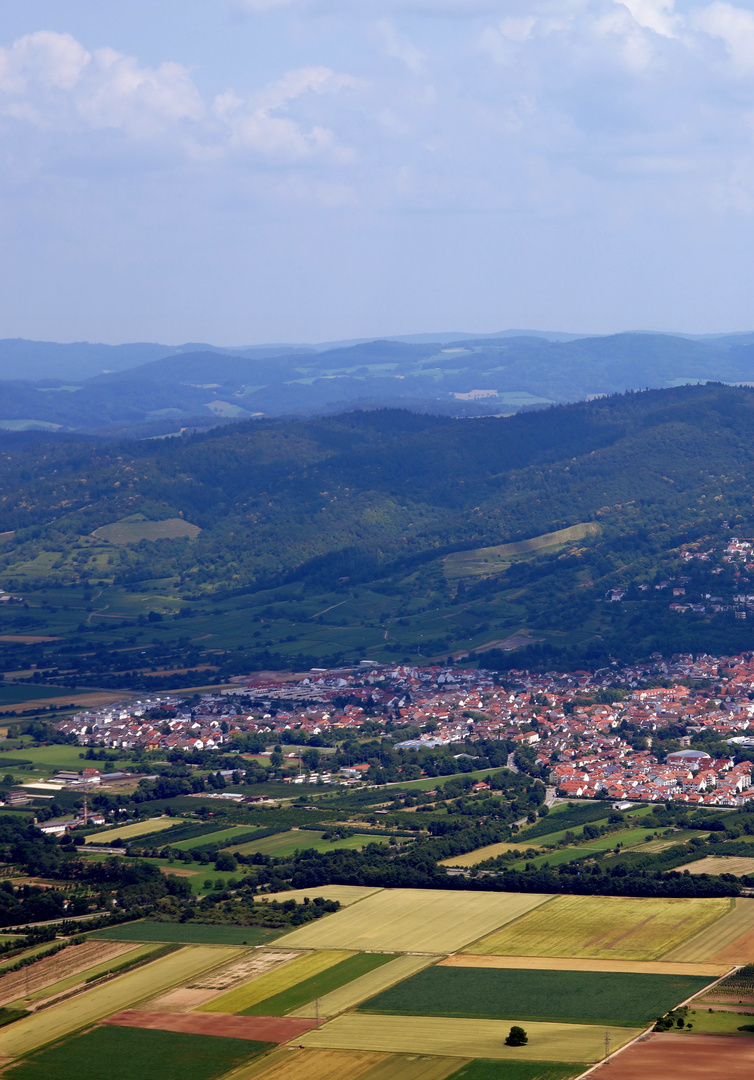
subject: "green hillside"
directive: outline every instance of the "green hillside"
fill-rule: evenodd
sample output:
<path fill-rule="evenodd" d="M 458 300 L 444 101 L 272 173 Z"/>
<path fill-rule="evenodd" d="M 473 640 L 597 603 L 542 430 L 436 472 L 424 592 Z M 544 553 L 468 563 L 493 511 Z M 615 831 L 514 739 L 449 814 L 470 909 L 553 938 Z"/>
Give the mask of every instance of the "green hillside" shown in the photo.
<path fill-rule="evenodd" d="M 21 671 L 36 662 L 52 678 L 105 686 L 185 684 L 188 667 L 198 683 L 253 667 L 296 666 L 357 660 L 428 659 L 483 649 L 488 662 L 506 663 L 498 647 L 509 638 L 538 641 L 563 663 L 640 655 L 651 650 L 748 648 L 747 622 L 733 618 L 733 596 L 747 591 L 748 578 L 721 558 L 730 535 L 753 535 L 754 391 L 708 384 L 624 395 L 505 418 L 448 419 L 384 409 L 317 419 L 244 422 L 190 437 L 117 443 L 86 439 L 8 438 L 0 455 L 2 503 L 0 587 L 24 599 L 0 609 L 0 635 L 57 637 L 56 643 L 2 642 L 8 669 Z M 713 594 L 728 611 L 670 611 L 679 574 L 689 603 Z M 717 552 L 708 562 L 680 563 L 680 549 L 692 545 Z M 543 647 L 526 653 L 533 664 Z M 614 604 L 609 589 L 625 593 Z"/>

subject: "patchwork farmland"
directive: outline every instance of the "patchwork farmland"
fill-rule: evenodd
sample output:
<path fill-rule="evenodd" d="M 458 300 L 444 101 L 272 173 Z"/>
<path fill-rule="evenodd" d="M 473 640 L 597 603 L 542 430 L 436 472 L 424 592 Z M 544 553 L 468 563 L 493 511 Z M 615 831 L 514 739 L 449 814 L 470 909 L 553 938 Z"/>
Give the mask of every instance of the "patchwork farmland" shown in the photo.
<path fill-rule="evenodd" d="M 299 902 L 321 895 L 344 905 L 338 911 L 288 932 L 243 926 L 140 920 L 85 935 L 85 942 L 32 966 L 28 992 L 23 972 L 9 974 L 5 999 L 20 1017 L 0 1029 L 0 1072 L 11 1080 L 102 1080 L 133 1080 L 275 1080 L 573 1080 L 604 1056 L 606 1032 L 612 1054 L 648 1030 L 655 1020 L 691 1000 L 680 1035 L 654 1034 L 650 1046 L 662 1049 L 665 1040 L 746 1039 L 742 1017 L 728 1011 L 708 1013 L 707 1008 L 732 1010 L 725 993 L 750 991 L 748 973 L 711 987 L 733 970 L 725 951 L 745 949 L 754 932 L 754 901 L 686 900 L 375 888 L 336 885 L 278 895 Z M 524 1026 L 529 1040 L 521 1046 L 505 1045 L 512 1024 Z M 684 1027 L 688 1017 L 704 1017 L 692 1029 Z M 619 1077 L 620 1052 L 609 1075 Z"/>

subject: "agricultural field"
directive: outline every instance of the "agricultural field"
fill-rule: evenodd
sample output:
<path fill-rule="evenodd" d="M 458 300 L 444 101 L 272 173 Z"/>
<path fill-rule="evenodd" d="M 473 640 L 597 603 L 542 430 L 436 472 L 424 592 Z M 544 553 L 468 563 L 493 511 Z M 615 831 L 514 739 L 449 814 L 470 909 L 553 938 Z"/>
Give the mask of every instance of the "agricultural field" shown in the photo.
<path fill-rule="evenodd" d="M 699 1000 L 705 1005 L 709 1002 L 730 1002 L 754 1006 L 754 963 L 739 969 L 720 982 Z"/>
<path fill-rule="evenodd" d="M 468 953 L 532 956 L 566 956 L 632 960 L 655 960 L 665 956 L 669 950 L 728 913 L 731 905 L 727 899 L 671 899 L 577 896 L 558 896 L 548 904 L 527 914 L 468 948 Z M 710 957 L 673 957 L 673 959 L 710 959 Z"/>
<path fill-rule="evenodd" d="M 354 1080 L 358 1077 L 362 1080 L 444 1080 L 457 1074 L 459 1059 L 430 1056 L 389 1054 L 371 1051 L 350 1051 L 295 1048 L 273 1052 L 265 1061 L 240 1072 L 234 1080 Z"/>
<path fill-rule="evenodd" d="M 194 923 L 175 923 L 146 920 L 141 920 L 92 932 L 91 937 L 123 941 L 218 945 L 255 945 L 262 944 L 276 937 L 280 932 L 262 927 L 253 926 L 217 925 Z"/>
<path fill-rule="evenodd" d="M 716 1080 L 723 1077 L 727 1080 L 749 1080 L 754 1073 L 754 1041 L 739 1038 L 691 1033 L 685 1034 L 652 1034 L 614 1057 L 590 1074 L 590 1080 L 656 1080 Z"/>
<path fill-rule="evenodd" d="M 459 949 L 471 941 L 545 903 L 550 897 L 540 894 L 470 893 L 404 889 L 386 889 L 348 908 L 299 929 L 278 940 L 282 947 L 321 948 L 372 949 L 399 952 L 447 952 Z"/>
<path fill-rule="evenodd" d="M 525 1024 L 530 1041 L 522 1047 L 509 1047 L 504 1044 L 505 1027 L 499 1021 L 461 1018 L 389 1016 L 350 1013 L 336 1018 L 301 1037 L 303 1046 L 336 1049 L 372 1050 L 386 1052 L 424 1054 L 465 1058 L 480 1057 L 497 1060 L 597 1062 L 604 1052 L 605 1032 L 609 1033 L 613 1050 L 623 1045 L 641 1033 L 642 1028 L 614 1027 L 533 1022 Z"/>
<path fill-rule="evenodd" d="M 708 856 L 696 862 L 684 864 L 683 870 L 693 874 L 705 874 L 718 875 L 727 873 L 737 876 L 742 876 L 754 874 L 754 857 L 718 856 Z"/>
<path fill-rule="evenodd" d="M 321 972 L 303 980 L 285 990 L 273 995 L 242 1011 L 246 1015 L 284 1016 L 342 988 L 351 985 L 354 981 L 375 971 L 397 958 L 389 954 L 359 953 L 345 959 Z"/>
<path fill-rule="evenodd" d="M 282 833 L 279 833 L 235 846 L 231 843 L 226 844 L 227 850 L 247 855 L 256 853 L 278 857 L 285 857 L 291 855 L 296 851 L 311 848 L 317 851 L 360 850 L 370 843 L 386 843 L 381 837 L 364 834 L 358 834 L 335 840 L 324 839 L 322 831 L 293 829 Z M 185 842 L 175 847 L 189 847 L 190 842 Z M 192 846 L 198 846 L 198 842 L 191 842 Z"/>
<path fill-rule="evenodd" d="M 530 849 L 540 851 L 539 846 L 535 843 L 530 844 L 506 842 L 501 842 L 494 844 L 488 845 L 467 853 L 442 860 L 439 865 L 458 867 L 467 867 L 477 865 L 486 860 L 516 851 L 523 852 Z"/>
<path fill-rule="evenodd" d="M 405 954 L 319 998 L 318 1002 L 311 1000 L 304 1006 L 291 1011 L 290 1015 L 305 1017 L 317 1016 L 324 1017 L 334 1016 L 353 1008 L 376 994 L 422 970 L 434 962 L 435 957 Z"/>
<path fill-rule="evenodd" d="M 533 957 L 477 955 L 458 953 L 441 960 L 438 967 L 471 967 L 480 968 L 599 972 L 615 972 L 670 976 L 674 975 L 703 977 L 710 981 L 726 974 L 730 969 L 730 964 L 700 963 L 671 963 L 663 961 L 652 962 L 553 957 Z"/>
<path fill-rule="evenodd" d="M 453 1080 L 572 1080 L 583 1072 L 583 1065 L 552 1064 L 545 1062 L 506 1062 L 503 1071 L 499 1062 L 480 1060 L 474 1060 L 451 1075 Z"/>
<path fill-rule="evenodd" d="M 710 978 L 617 973 L 519 969 L 504 970 L 434 966 L 366 1001 L 360 1007 L 360 1011 L 385 1014 L 512 1019 L 523 1021 L 541 1020 L 580 1024 L 602 1024 L 631 1027 L 643 1026 L 700 991 L 710 982 Z"/>
<path fill-rule="evenodd" d="M 106 1076 L 110 1080 L 132 1080 L 135 1076 L 148 1080 L 213 1080 L 246 1061 L 255 1053 L 261 1053 L 267 1048 L 266 1044 L 254 1044 L 247 1040 L 201 1035 L 190 1035 L 105 1025 L 68 1040 L 35 1055 L 14 1068 L 11 1075 L 16 1080 L 99 1080 Z"/>
<path fill-rule="evenodd" d="M 0 1057 L 18 1057 L 27 1054 L 72 1032 L 95 1023 L 116 1011 L 129 1007 L 160 991 L 183 982 L 213 967 L 226 962 L 236 955 L 237 949 L 197 946 L 185 948 L 137 969 L 116 977 L 101 985 L 43 1011 L 32 1014 L 0 1030 Z"/>
<path fill-rule="evenodd" d="M 167 817 L 152 819 L 147 819 L 129 824 L 112 828 L 87 836 L 86 843 L 96 845 L 106 845 L 115 839 L 133 839 L 148 834 L 168 829 L 175 825 L 175 819 Z"/>
<path fill-rule="evenodd" d="M 116 966 L 120 963 L 142 958 L 154 950 L 154 945 L 139 946 L 134 943 L 114 942 L 89 939 L 80 945 L 72 946 L 17 971 L 5 973 L 0 980 L 0 1007 L 21 999 L 36 1001 L 51 997 L 83 982 L 89 977 Z"/>
<path fill-rule="evenodd" d="M 307 953 L 294 959 L 276 970 L 270 972 L 200 1007 L 199 1011 L 230 1014 L 246 1013 L 257 1004 L 291 989 L 299 984 L 316 976 L 354 955 L 350 952 L 324 951 Z"/>
<path fill-rule="evenodd" d="M 234 837 L 250 833 L 250 828 L 246 825 L 234 825 L 226 828 L 220 828 L 216 831 L 203 834 L 199 836 L 170 843 L 170 847 L 179 850 L 189 850 L 210 845 L 219 847 L 224 845 L 229 846 Z"/>
<path fill-rule="evenodd" d="M 679 962 L 702 962 L 709 961 L 734 964 L 744 964 L 750 962 L 754 954 L 754 899 L 738 897 L 722 919 L 709 925 L 694 936 L 670 951 L 662 958 L 666 961 Z"/>

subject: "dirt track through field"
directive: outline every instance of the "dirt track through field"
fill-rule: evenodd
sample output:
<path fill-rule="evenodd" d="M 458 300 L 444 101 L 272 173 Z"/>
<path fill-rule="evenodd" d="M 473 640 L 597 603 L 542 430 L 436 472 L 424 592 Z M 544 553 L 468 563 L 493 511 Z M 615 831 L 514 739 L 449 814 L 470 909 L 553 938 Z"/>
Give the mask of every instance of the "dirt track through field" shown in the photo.
<path fill-rule="evenodd" d="M 103 1023 L 128 1027 L 237 1038 L 259 1041 L 284 1043 L 299 1037 L 316 1025 L 316 1021 L 300 1018 L 245 1016 L 194 1013 L 183 1014 L 126 1010 L 107 1018 Z"/>
<path fill-rule="evenodd" d="M 590 1074 L 590 1080 L 723 1080 L 750 1080 L 754 1073 L 754 1040 L 733 1036 L 660 1033 L 651 1035 L 619 1054 Z"/>
<path fill-rule="evenodd" d="M 114 942 L 102 940 L 90 940 L 80 945 L 70 946 L 53 956 L 41 960 L 18 971 L 8 973 L 0 977 L 0 1006 L 26 996 L 28 978 L 28 991 L 32 994 L 67 977 L 84 971 L 88 968 L 138 949 L 139 945 L 133 942 Z"/>

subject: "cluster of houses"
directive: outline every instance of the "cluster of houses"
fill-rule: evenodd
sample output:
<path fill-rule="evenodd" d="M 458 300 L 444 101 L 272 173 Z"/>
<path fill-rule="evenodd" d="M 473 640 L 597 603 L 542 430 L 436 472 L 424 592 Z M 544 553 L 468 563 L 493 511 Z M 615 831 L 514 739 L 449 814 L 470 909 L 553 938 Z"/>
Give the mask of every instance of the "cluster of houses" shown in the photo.
<path fill-rule="evenodd" d="M 59 731 L 76 736 L 79 743 L 124 749 L 200 751 L 231 747 L 240 735 L 258 733 L 271 745 L 356 736 L 389 735 L 397 747 L 421 749 L 498 738 L 534 750 L 536 762 L 545 769 L 560 795 L 644 801 L 675 800 L 704 805 L 739 806 L 754 798 L 749 762 L 734 763 L 737 747 L 754 745 L 754 659 L 751 654 L 728 658 L 682 655 L 666 660 L 656 654 L 648 663 L 565 674 L 512 671 L 502 681 L 486 670 L 399 665 L 311 671 L 304 679 L 280 675 L 237 680 L 235 688 L 187 702 L 173 696 L 148 698 L 86 711 L 56 725 Z M 691 745 L 695 736 L 710 732 L 731 749 L 716 758 Z M 673 726 L 681 749 L 665 755 L 658 734 Z M 358 782 L 368 767 L 355 763 L 347 780 Z M 602 693 L 619 688 L 623 694 Z"/>

